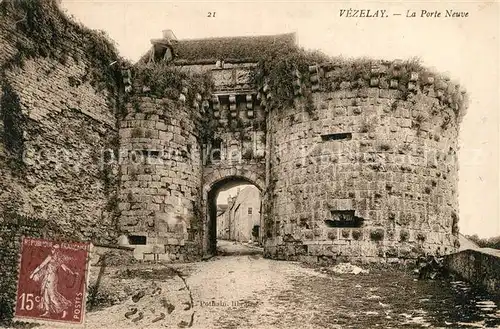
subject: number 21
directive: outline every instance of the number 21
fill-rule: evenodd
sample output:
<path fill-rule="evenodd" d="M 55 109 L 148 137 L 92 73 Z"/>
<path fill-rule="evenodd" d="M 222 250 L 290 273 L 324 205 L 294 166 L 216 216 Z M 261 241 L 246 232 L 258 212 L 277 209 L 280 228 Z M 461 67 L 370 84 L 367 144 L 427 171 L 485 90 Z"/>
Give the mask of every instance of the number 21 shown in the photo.
<path fill-rule="evenodd" d="M 216 12 L 208 12 L 208 16 L 207 17 L 215 18 Z"/>

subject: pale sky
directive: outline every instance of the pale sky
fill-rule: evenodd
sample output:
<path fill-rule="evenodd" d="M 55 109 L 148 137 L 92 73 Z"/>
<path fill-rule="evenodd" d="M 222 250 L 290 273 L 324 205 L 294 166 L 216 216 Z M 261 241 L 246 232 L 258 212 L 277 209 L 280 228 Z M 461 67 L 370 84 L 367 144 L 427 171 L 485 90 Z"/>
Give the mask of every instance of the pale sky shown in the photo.
<path fill-rule="evenodd" d="M 173 30 L 178 39 L 224 36 L 274 34 L 296 32 L 299 45 L 312 49 L 318 49 L 330 55 L 352 57 L 364 56 L 387 59 L 419 57 L 426 66 L 434 67 L 441 72 L 449 72 L 451 77 L 462 84 L 469 92 L 471 104 L 461 126 L 459 160 L 460 166 L 459 175 L 460 229 L 463 234 L 477 234 L 482 237 L 500 235 L 498 154 L 499 148 L 499 16 L 499 3 L 482 1 L 442 2 L 438 1 L 388 2 L 377 1 L 325 2 L 271 2 L 267 1 L 223 2 L 187 2 L 111 0 L 105 1 L 83 0 L 63 0 L 62 7 L 88 27 L 106 31 L 115 42 L 122 56 L 135 61 L 150 48 L 150 39 L 161 37 L 163 28 Z M 419 16 L 422 10 L 443 12 L 447 9 L 468 12 L 468 18 L 406 18 L 407 11 L 415 11 Z M 340 9 L 351 9 L 387 10 L 389 18 L 343 18 L 339 16 Z M 208 18 L 208 12 L 216 12 L 215 17 Z"/>

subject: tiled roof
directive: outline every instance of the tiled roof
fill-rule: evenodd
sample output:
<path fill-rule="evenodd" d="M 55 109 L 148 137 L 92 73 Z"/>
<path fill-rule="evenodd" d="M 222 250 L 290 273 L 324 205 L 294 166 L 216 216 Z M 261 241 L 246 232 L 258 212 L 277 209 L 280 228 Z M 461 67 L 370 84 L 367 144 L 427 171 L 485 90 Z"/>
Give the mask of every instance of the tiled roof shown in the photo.
<path fill-rule="evenodd" d="M 172 42 L 175 56 L 173 60 L 184 62 L 215 62 L 221 59 L 227 62 L 233 61 L 238 62 L 250 61 L 258 59 L 259 54 L 270 49 L 284 49 L 296 47 L 296 37 L 295 33 L 290 33 L 286 34 L 257 36 L 224 37 L 197 39 L 185 39 Z M 157 55 L 166 47 L 166 40 L 160 39 L 151 40 L 155 47 Z M 146 60 L 146 55 L 140 61 Z"/>
<path fill-rule="evenodd" d="M 226 60 L 245 59 L 255 59 L 262 52 L 269 49 L 283 49 L 295 47 L 295 33 L 287 34 L 263 36 L 239 37 L 232 37 L 214 38 L 187 40 L 180 40 L 174 49 L 176 55 L 176 59 L 181 60 L 215 60 L 222 59 Z"/>

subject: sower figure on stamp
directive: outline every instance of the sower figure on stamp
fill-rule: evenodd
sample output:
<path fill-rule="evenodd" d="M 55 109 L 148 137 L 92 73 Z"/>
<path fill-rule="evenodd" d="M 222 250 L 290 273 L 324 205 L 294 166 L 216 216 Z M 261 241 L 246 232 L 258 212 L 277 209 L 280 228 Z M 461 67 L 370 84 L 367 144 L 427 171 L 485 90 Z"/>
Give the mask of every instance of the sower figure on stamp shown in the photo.
<path fill-rule="evenodd" d="M 61 318 L 65 318 L 67 314 L 67 309 L 73 304 L 58 291 L 58 277 L 57 270 L 60 266 L 65 272 L 78 276 L 78 273 L 73 272 L 64 262 L 71 261 L 71 257 L 68 257 L 58 252 L 59 246 L 57 244 L 52 247 L 51 252 L 39 266 L 31 273 L 30 278 L 36 282 L 41 282 L 40 288 L 41 292 L 41 299 L 38 308 L 45 312 L 40 316 L 47 316 L 51 313 L 62 313 Z"/>

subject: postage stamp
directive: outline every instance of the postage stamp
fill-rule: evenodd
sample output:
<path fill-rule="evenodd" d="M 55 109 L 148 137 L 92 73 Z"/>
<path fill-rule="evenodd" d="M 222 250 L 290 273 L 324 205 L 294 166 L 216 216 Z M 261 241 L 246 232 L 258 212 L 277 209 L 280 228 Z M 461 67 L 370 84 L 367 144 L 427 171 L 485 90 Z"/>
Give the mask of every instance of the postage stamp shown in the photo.
<path fill-rule="evenodd" d="M 90 243 L 62 242 L 25 237 L 22 242 L 20 268 L 18 280 L 17 296 L 15 310 L 15 319 L 22 321 L 51 321 L 75 324 L 82 324 L 84 320 L 87 280 L 89 265 Z"/>

